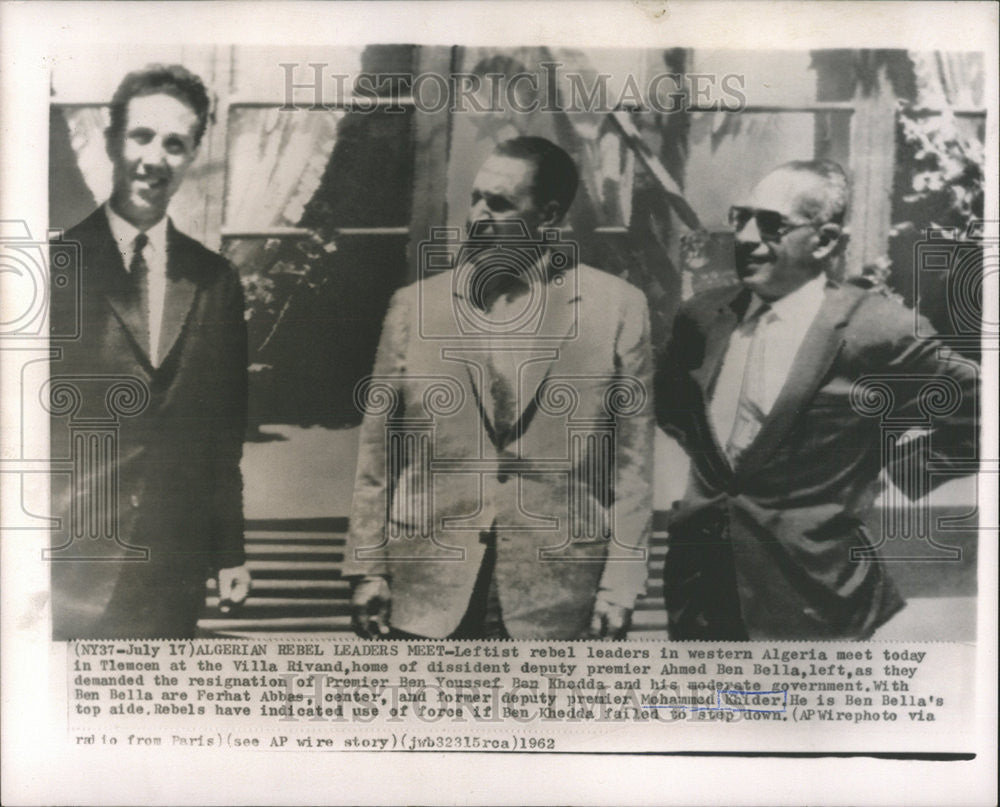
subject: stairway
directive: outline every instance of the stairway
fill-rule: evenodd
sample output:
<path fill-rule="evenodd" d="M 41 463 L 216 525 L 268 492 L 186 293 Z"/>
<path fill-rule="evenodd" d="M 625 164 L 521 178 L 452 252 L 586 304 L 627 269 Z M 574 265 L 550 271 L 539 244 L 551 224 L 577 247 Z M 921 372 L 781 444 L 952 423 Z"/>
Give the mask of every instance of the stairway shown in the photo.
<path fill-rule="evenodd" d="M 347 518 L 249 520 L 246 526 L 246 547 L 248 563 L 253 579 L 251 595 L 236 613 L 221 614 L 216 591 L 209 589 L 205 614 L 199 622 L 199 632 L 216 635 L 241 635 L 350 632 L 349 602 L 351 585 L 339 576 L 345 550 Z M 665 638 L 666 622 L 662 599 L 662 575 L 666 537 L 663 514 L 658 513 L 653 526 L 662 526 L 652 535 L 647 594 L 637 603 L 630 638 Z"/>
<path fill-rule="evenodd" d="M 347 518 L 249 520 L 246 526 L 246 548 L 253 581 L 251 596 L 236 613 L 221 614 L 215 590 L 209 589 L 205 614 L 198 624 L 202 635 L 242 635 L 316 633 L 350 633 L 349 601 L 351 585 L 340 577 L 348 525 Z M 966 598 L 974 612 L 978 547 L 975 511 L 965 506 L 948 505 L 931 508 L 930 516 L 938 541 L 961 549 L 961 558 L 929 563 L 911 556 L 928 551 L 925 542 L 914 540 L 891 540 L 880 550 L 888 571 L 905 598 L 946 602 L 948 598 Z M 666 639 L 662 576 L 666 546 L 667 511 L 655 511 L 646 595 L 637 602 L 629 639 Z M 875 507 L 867 522 L 873 537 L 882 533 L 882 511 Z M 941 527 L 950 524 L 947 532 Z"/>

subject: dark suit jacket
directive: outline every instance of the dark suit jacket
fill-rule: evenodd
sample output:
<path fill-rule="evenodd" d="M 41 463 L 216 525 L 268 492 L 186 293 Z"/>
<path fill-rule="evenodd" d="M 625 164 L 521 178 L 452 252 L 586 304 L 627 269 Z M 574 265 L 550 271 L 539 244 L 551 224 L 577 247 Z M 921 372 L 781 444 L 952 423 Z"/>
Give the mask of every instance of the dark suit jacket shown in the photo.
<path fill-rule="evenodd" d="M 393 627 L 420 636 L 443 638 L 455 630 L 466 611 L 486 549 L 480 537 L 494 531 L 497 551 L 496 582 L 505 626 L 512 638 L 578 638 L 588 627 L 597 591 L 603 589 L 614 603 L 631 608 L 647 577 L 646 551 L 651 527 L 652 405 L 647 392 L 652 382 L 647 303 L 640 291 L 624 281 L 588 266 L 567 269 L 539 295 L 543 306 L 537 331 L 507 338 L 504 348 L 517 351 L 519 370 L 515 407 L 519 416 L 510 442 L 496 441 L 489 413 L 491 394 L 483 375 L 488 349 L 478 334 L 463 327 L 464 313 L 474 309 L 451 271 L 398 290 L 386 316 L 360 441 L 358 467 L 344 575 L 376 574 L 391 577 Z M 392 434 L 395 429 L 413 429 L 413 437 Z M 395 410 L 380 405 L 391 400 Z"/>
<path fill-rule="evenodd" d="M 51 377 L 53 484 L 53 513 L 58 519 L 51 555 L 54 635 L 56 639 L 83 638 L 183 637 L 192 635 L 205 595 L 207 573 L 243 563 L 242 479 L 239 467 L 247 413 L 247 346 L 242 290 L 236 271 L 220 256 L 168 225 L 168 277 L 160 367 L 152 367 L 146 349 L 145 321 L 102 208 L 65 234 L 63 241 L 79 244 L 81 294 L 53 294 L 52 334 L 78 333 L 75 338 L 54 339 Z"/>
<path fill-rule="evenodd" d="M 930 426 L 930 436 L 912 442 L 900 466 L 976 458 L 976 366 L 929 341 L 917 339 L 914 313 L 883 296 L 853 286 L 828 284 L 825 299 L 795 358 L 792 371 L 756 439 L 732 468 L 709 422 L 708 407 L 729 339 L 749 301 L 749 292 L 738 288 L 715 290 L 693 298 L 678 313 L 671 342 L 656 374 L 657 421 L 680 440 L 692 459 L 688 489 L 672 520 L 665 575 L 667 608 L 673 635 L 690 636 L 735 585 L 737 606 L 749 638 L 866 638 L 904 605 L 882 565 L 863 551 L 872 542 L 862 523 L 877 494 L 875 483 L 884 464 L 881 413 L 899 423 Z M 932 402 L 919 391 L 929 383 L 947 391 L 948 405 Z M 936 406 L 939 411 L 951 410 L 947 417 L 926 417 Z"/>

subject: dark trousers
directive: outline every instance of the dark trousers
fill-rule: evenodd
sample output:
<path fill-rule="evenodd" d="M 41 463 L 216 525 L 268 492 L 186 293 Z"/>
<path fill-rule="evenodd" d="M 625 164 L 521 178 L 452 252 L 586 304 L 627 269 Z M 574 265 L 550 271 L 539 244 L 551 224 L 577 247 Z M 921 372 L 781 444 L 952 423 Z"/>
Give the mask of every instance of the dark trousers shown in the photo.
<path fill-rule="evenodd" d="M 673 640 L 747 641 L 749 637 L 743 620 L 738 592 L 734 558 L 728 521 L 722 517 L 697 526 L 689 525 L 671 534 L 664 566 L 664 596 L 668 619 L 668 636 Z"/>
<path fill-rule="evenodd" d="M 481 534 L 481 540 L 487 545 L 466 612 L 458 626 L 447 638 L 464 640 L 503 639 L 510 639 L 503 622 L 495 575 L 496 557 L 496 536 L 493 530 Z M 393 628 L 386 638 L 391 639 L 422 639 L 426 638 Z"/>

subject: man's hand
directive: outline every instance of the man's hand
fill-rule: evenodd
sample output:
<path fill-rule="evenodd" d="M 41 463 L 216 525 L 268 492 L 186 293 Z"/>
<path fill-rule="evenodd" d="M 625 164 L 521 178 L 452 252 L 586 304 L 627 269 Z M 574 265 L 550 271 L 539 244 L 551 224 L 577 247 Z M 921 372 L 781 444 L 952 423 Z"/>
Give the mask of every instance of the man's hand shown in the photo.
<path fill-rule="evenodd" d="M 219 609 L 221 613 L 229 613 L 234 606 L 240 605 L 247 599 L 251 586 L 251 576 L 246 564 L 241 566 L 222 569 L 218 572 Z"/>
<path fill-rule="evenodd" d="M 372 576 L 360 579 L 354 586 L 351 603 L 352 627 L 361 638 L 369 639 L 378 638 L 387 634 L 390 630 L 388 624 L 391 601 L 389 585 L 385 578 Z"/>
<path fill-rule="evenodd" d="M 594 606 L 590 627 L 585 639 L 619 640 L 624 638 L 631 625 L 632 609 L 617 605 L 611 602 L 604 595 L 599 594 Z"/>

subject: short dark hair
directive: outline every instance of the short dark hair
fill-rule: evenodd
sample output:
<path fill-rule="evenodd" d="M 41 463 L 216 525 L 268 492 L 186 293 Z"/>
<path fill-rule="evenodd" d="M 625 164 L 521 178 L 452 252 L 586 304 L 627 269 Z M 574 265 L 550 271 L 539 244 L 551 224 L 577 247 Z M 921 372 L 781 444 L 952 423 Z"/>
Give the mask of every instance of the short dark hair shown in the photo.
<path fill-rule="evenodd" d="M 576 194 L 579 181 L 579 174 L 576 166 L 569 154 L 559 146 L 544 138 L 528 136 L 520 136 L 500 142 L 494 149 L 494 154 L 502 156 L 526 160 L 534 164 L 535 172 L 533 195 L 537 205 L 544 205 L 553 200 L 559 205 L 562 213 L 567 212 Z"/>
<path fill-rule="evenodd" d="M 204 84 L 198 76 L 180 65 L 151 64 L 141 69 L 128 73 L 119 85 L 112 98 L 110 106 L 110 124 L 106 131 L 107 138 L 114 140 L 125 131 L 128 104 L 133 98 L 162 93 L 169 95 L 191 107 L 198 117 L 198 126 L 195 132 L 195 146 L 199 144 L 210 120 L 211 100 Z"/>
<path fill-rule="evenodd" d="M 849 192 L 849 181 L 845 171 L 838 163 L 827 159 L 789 161 L 775 169 L 810 174 L 824 180 L 825 198 L 806 202 L 802 213 L 818 224 L 830 222 L 842 225 L 846 216 Z"/>

